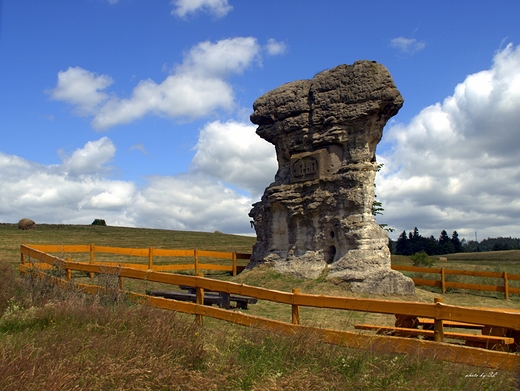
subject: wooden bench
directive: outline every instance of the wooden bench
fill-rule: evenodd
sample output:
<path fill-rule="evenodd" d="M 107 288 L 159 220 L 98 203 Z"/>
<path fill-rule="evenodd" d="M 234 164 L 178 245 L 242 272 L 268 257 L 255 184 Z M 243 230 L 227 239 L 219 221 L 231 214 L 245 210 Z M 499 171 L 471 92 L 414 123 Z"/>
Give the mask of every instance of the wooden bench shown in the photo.
<path fill-rule="evenodd" d="M 237 295 L 233 295 L 223 292 L 217 292 L 205 291 L 204 298 L 204 305 L 218 305 L 220 308 L 231 309 L 231 302 L 235 302 L 236 308 L 243 309 L 248 309 L 248 304 L 256 304 L 258 300 L 255 298 Z M 185 301 L 196 302 L 196 288 L 181 286 L 181 289 L 188 290 L 188 292 L 180 292 L 156 290 L 147 291 L 148 295 L 168 298 L 176 300 Z"/>
<path fill-rule="evenodd" d="M 220 308 L 231 309 L 230 302 L 236 302 L 236 308 L 244 309 L 248 309 L 248 304 L 256 304 L 258 301 L 258 299 L 246 296 L 238 295 L 234 294 L 230 294 L 226 292 L 217 292 L 217 293 L 221 299 L 221 304 L 218 306 L 222 307 Z M 196 292 L 196 288 L 188 286 L 181 285 L 179 289 L 186 290 L 190 293 L 195 294 Z M 214 291 L 209 290 L 205 290 L 205 295 L 213 295 Z"/>
<path fill-rule="evenodd" d="M 520 351 L 520 330 L 515 330 L 512 328 L 491 326 L 484 324 L 474 324 L 462 322 L 443 320 L 441 329 L 448 328 L 471 329 L 481 331 L 482 336 L 489 336 L 513 338 L 515 342 L 507 346 L 507 350 L 513 352 Z M 435 331 L 435 320 L 430 318 L 418 317 L 414 315 L 399 314 L 395 314 L 396 319 L 395 328 L 419 329 L 421 326 L 423 330 Z M 470 346 L 487 348 L 487 341 L 482 342 L 477 340 L 470 339 L 466 339 L 466 345 Z M 488 310 L 508 312 L 519 313 L 520 309 L 498 308 L 491 308 L 469 307 L 481 310 Z"/>
<path fill-rule="evenodd" d="M 459 322 L 445 321 L 442 322 L 444 327 L 453 328 L 480 329 L 482 335 L 487 336 L 509 337 L 514 339 L 515 343 L 508 346 L 509 351 L 514 352 L 520 351 L 520 330 L 516 330 L 512 328 L 492 326 L 484 324 L 471 324 Z M 421 326 L 425 329 L 433 329 L 434 320 L 427 318 L 417 318 L 413 327 Z M 520 313 L 520 309 L 502 308 L 489 307 L 485 308 L 479 307 L 472 307 L 481 310 L 501 311 L 504 312 Z M 466 344 L 476 347 L 483 347 L 478 341 L 467 341 Z M 400 326 L 397 322 L 396 320 L 396 326 Z M 410 327 L 408 324 L 404 327 Z M 398 318 L 397 314 L 395 318 Z"/>
<path fill-rule="evenodd" d="M 449 338 L 465 340 L 467 346 L 473 346 L 484 347 L 490 349 L 497 349 L 502 350 L 505 345 L 512 345 L 515 343 L 514 338 L 501 336 L 479 335 L 451 332 L 444 331 L 444 337 Z M 368 330 L 377 330 L 377 334 L 384 334 L 403 337 L 410 337 L 423 336 L 433 340 L 435 331 L 415 328 L 398 327 L 364 324 L 354 324 L 355 329 Z"/>
<path fill-rule="evenodd" d="M 432 330 L 419 329 L 399 327 L 364 324 L 357 324 L 353 326 L 357 329 L 370 330 L 378 330 L 378 334 L 386 334 L 400 336 L 418 336 L 420 335 L 430 337 L 434 337 L 434 331 Z M 499 342 L 506 344 L 513 344 L 515 339 L 508 337 L 481 335 L 452 332 L 445 331 L 444 336 L 448 338 L 461 339 L 473 341 L 486 342 L 490 341 Z"/>
<path fill-rule="evenodd" d="M 516 330 L 512 328 L 485 325 L 485 326 L 482 330 L 482 335 L 488 335 L 497 336 L 510 337 L 514 338 L 515 342 L 515 346 L 510 350 L 520 352 L 520 330 Z M 485 310 L 500 311 L 505 312 L 520 313 L 520 309 L 505 308 L 501 308 L 489 307 L 491 308 L 473 307 L 475 308 Z"/>

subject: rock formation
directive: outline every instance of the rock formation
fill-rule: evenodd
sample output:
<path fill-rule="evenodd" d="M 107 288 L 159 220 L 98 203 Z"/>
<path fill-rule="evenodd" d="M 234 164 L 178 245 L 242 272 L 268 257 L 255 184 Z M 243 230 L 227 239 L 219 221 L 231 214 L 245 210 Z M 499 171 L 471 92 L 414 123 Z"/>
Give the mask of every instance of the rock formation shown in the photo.
<path fill-rule="evenodd" d="M 402 108 L 403 100 L 387 69 L 376 62 L 359 61 L 351 65 L 344 65 L 319 73 L 311 80 L 301 80 L 285 84 L 265 94 L 254 102 L 251 121 L 258 125 L 257 134 L 275 146 L 279 166 L 274 182 L 265 191 L 261 201 L 255 204 L 249 215 L 253 218 L 257 236 L 249 268 L 266 263 L 273 265 L 276 270 L 307 278 L 316 278 L 327 271 L 327 278 L 339 278 L 351 284 L 351 290 L 360 292 L 410 294 L 414 292 L 414 281 L 391 269 L 387 234 L 376 222 L 372 214 L 376 168 L 375 152 L 386 122 Z"/>
<path fill-rule="evenodd" d="M 18 226 L 18 228 L 24 230 L 26 230 L 35 229 L 36 223 L 32 220 L 27 218 L 23 218 L 19 221 Z"/>

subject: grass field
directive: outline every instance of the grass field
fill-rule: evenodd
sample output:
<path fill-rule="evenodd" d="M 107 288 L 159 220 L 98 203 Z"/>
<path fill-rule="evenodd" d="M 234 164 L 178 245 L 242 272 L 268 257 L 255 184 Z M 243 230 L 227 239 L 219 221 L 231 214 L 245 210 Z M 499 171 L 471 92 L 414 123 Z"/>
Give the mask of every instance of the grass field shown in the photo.
<path fill-rule="evenodd" d="M 520 250 L 510 250 L 508 251 L 502 251 L 475 253 L 467 253 L 449 254 L 444 256 L 448 261 L 435 261 L 434 268 L 444 267 L 446 269 L 480 271 L 496 272 L 520 275 Z M 504 282 L 502 278 L 488 278 L 468 276 L 452 275 L 448 274 L 446 277 L 446 282 L 459 282 L 463 283 L 502 286 Z M 458 300 L 459 296 L 455 296 L 455 294 L 461 294 L 470 293 L 471 297 L 478 296 L 480 301 L 484 298 L 491 298 L 504 299 L 504 293 L 499 292 L 477 291 L 470 291 L 458 289 L 448 288 L 446 297 L 451 298 L 456 298 L 458 303 L 462 305 L 472 305 L 462 300 Z M 440 280 L 439 274 L 407 272 L 402 272 L 407 276 L 411 277 Z M 405 256 L 394 256 L 392 258 L 392 263 L 398 265 L 412 265 L 410 258 Z M 504 301 L 502 305 L 511 304 L 517 308 L 520 308 L 519 295 L 510 295 L 511 302 Z M 509 287 L 520 288 L 520 280 L 509 280 Z M 437 294 L 441 294 L 441 289 L 436 287 L 428 288 L 421 288 Z"/>
<path fill-rule="evenodd" d="M 518 374 L 500 372 L 437 361 L 428 358 L 376 354 L 320 343 L 311 336 L 303 334 L 285 337 L 206 318 L 204 327 L 196 327 L 191 316 L 138 306 L 125 301 L 114 303 L 99 297 L 88 297 L 72 290 L 59 290 L 39 282 L 18 277 L 15 268 L 20 260 L 19 243 L 68 244 L 91 244 L 121 247 L 192 249 L 250 252 L 255 238 L 224 234 L 96 226 L 39 225 L 35 231 L 19 231 L 15 225 L 0 224 L 0 375 L 0 390 L 42 390 L 67 389 L 90 390 L 336 390 L 404 390 L 419 388 L 423 390 L 514 390 L 520 386 Z M 211 277 L 285 291 L 298 287 L 303 292 L 361 297 L 370 295 L 352 295 L 342 283 L 331 283 L 324 280 L 300 280 L 261 268 L 232 277 L 221 273 Z M 434 297 L 443 296 L 444 302 L 450 304 L 510 308 L 520 308 L 520 299 L 515 294 L 509 301 L 475 292 L 451 292 L 445 295 L 427 289 L 418 289 L 413 297 L 383 297 L 390 299 L 432 302 Z M 392 316 L 363 313 L 302 308 L 301 317 L 303 324 L 346 329 L 359 322 L 375 322 L 391 324 Z M 519 252 L 503 252 L 508 254 L 491 254 L 494 258 L 486 259 L 482 254 L 456 254 L 445 263 L 445 268 L 504 268 L 513 273 L 520 264 Z M 249 308 L 248 313 L 290 322 L 290 307 L 261 301 Z M 410 259 L 395 256 L 393 262 L 410 265 Z"/>

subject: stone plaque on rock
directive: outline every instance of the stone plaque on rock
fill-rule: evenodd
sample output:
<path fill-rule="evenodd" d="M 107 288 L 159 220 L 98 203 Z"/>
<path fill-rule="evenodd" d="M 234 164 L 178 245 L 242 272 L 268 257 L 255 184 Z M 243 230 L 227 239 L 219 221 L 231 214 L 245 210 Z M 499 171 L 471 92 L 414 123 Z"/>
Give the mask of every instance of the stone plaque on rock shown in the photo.
<path fill-rule="evenodd" d="M 318 179 L 320 175 L 319 169 L 322 164 L 322 157 L 320 153 L 302 153 L 291 157 L 291 183 L 296 182 Z"/>
<path fill-rule="evenodd" d="M 255 100 L 251 121 L 258 125 L 257 134 L 275 145 L 279 167 L 274 181 L 265 191 L 260 202 L 254 204 L 249 216 L 253 217 L 257 238 L 248 268 L 263 264 L 269 264 L 279 271 L 306 278 L 316 278 L 326 272 L 328 278 L 340 279 L 350 284 L 352 291 L 376 293 L 411 294 L 415 291 L 413 281 L 397 271 L 391 270 L 387 233 L 377 224 L 371 212 L 374 199 L 374 182 L 377 165 L 375 157 L 376 146 L 381 139 L 384 125 L 402 106 L 403 100 L 387 69 L 380 64 L 370 61 L 359 61 L 351 65 L 342 65 L 318 74 L 311 80 L 301 80 L 285 84 Z"/>
<path fill-rule="evenodd" d="M 329 177 L 337 172 L 341 165 L 341 148 L 333 146 L 329 148 L 325 148 L 312 152 L 305 152 L 292 155 L 290 161 L 290 171 L 291 169 L 290 180 L 291 183 L 306 181 Z"/>

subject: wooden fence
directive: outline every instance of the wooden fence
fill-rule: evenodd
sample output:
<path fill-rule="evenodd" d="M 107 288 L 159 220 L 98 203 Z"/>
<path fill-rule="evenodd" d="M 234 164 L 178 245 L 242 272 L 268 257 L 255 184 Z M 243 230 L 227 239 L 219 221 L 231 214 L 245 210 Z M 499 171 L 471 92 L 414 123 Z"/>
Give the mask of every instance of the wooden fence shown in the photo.
<path fill-rule="evenodd" d="M 30 244 L 26 247 L 49 253 L 89 253 L 89 264 L 97 264 L 95 257 L 95 253 L 107 253 L 148 258 L 146 264 L 113 262 L 102 262 L 103 265 L 108 266 L 130 267 L 142 270 L 167 271 L 193 270 L 196 275 L 202 270 L 227 271 L 234 276 L 242 271 L 246 267 L 237 265 L 237 259 L 249 259 L 251 254 L 246 254 L 234 252 L 207 251 L 195 249 L 191 250 L 182 250 L 160 249 L 151 247 L 147 248 L 125 248 L 91 245 L 54 245 Z M 188 257 L 193 258 L 193 262 L 188 264 L 154 265 L 154 257 Z M 230 260 L 232 264 L 226 265 L 201 263 L 199 259 L 203 257 Z"/>
<path fill-rule="evenodd" d="M 506 272 L 489 272 L 479 271 L 457 270 L 445 269 L 444 267 L 438 268 L 428 268 L 399 265 L 392 265 L 392 269 L 402 271 L 439 274 L 440 276 L 439 280 L 433 280 L 418 278 L 412 278 L 416 286 L 427 286 L 440 287 L 444 295 L 447 288 L 455 288 L 482 291 L 499 292 L 503 292 L 505 299 L 509 299 L 509 294 L 520 294 L 520 288 L 509 287 L 509 280 L 513 280 L 520 281 L 520 274 L 510 274 Z M 467 283 L 446 281 L 446 275 L 474 276 L 475 277 L 503 279 L 503 285 L 473 284 Z"/>
<path fill-rule="evenodd" d="M 20 271 L 42 274 L 37 268 L 33 268 L 29 260 L 36 260 L 68 270 L 75 270 L 90 273 L 108 273 L 121 278 L 131 278 L 175 285 L 193 286 L 197 291 L 197 303 L 177 301 L 130 292 L 125 293 L 151 306 L 192 314 L 202 322 L 203 315 L 247 326 L 260 328 L 282 333 L 292 333 L 302 330 L 314 334 L 326 342 L 361 349 L 368 349 L 372 351 L 427 355 L 439 359 L 481 367 L 499 368 L 506 370 L 516 370 L 520 365 L 520 355 L 503 352 L 450 344 L 442 342 L 378 335 L 369 335 L 350 331 L 327 329 L 301 325 L 300 307 L 312 307 L 387 314 L 400 314 L 431 318 L 442 327 L 442 320 L 446 320 L 470 323 L 485 323 L 492 326 L 520 330 L 520 313 L 452 306 L 441 303 L 425 303 L 381 300 L 307 294 L 301 293 L 297 288 L 290 293 L 196 276 L 191 276 L 125 267 L 108 266 L 83 262 L 70 262 L 22 244 Z M 204 290 L 241 295 L 288 305 L 292 316 L 292 323 L 284 322 L 204 305 Z M 98 292 L 104 288 L 90 285 L 79 285 L 88 292 Z M 59 284 L 67 284 L 71 282 L 54 278 Z"/>
<path fill-rule="evenodd" d="M 234 276 L 244 270 L 245 266 L 237 265 L 237 260 L 250 258 L 251 254 L 232 252 L 208 251 L 195 249 L 189 250 L 178 250 L 150 248 L 125 248 L 91 245 L 55 245 L 29 244 L 28 247 L 50 253 L 89 253 L 89 263 L 96 264 L 95 253 L 107 253 L 148 258 L 146 264 L 113 262 L 101 262 L 104 265 L 136 268 L 142 270 L 167 271 L 193 270 L 195 275 L 199 274 L 201 270 L 228 271 Z M 440 274 L 439 280 L 432 280 L 420 278 L 412 278 L 416 286 L 425 286 L 440 287 L 444 295 L 448 287 L 452 288 L 494 292 L 503 292 L 505 299 L 509 299 L 509 294 L 520 294 L 520 288 L 509 287 L 509 280 L 520 281 L 520 274 L 513 274 L 505 272 L 491 272 L 456 270 L 442 268 L 427 268 L 399 265 L 392 265 L 392 269 L 400 271 Z M 456 275 L 503 279 L 503 285 L 471 284 L 467 283 L 446 281 L 446 275 Z M 154 257 L 192 257 L 194 262 L 187 264 L 154 265 L 153 261 Z M 209 264 L 200 262 L 201 257 L 230 260 L 230 265 Z"/>

